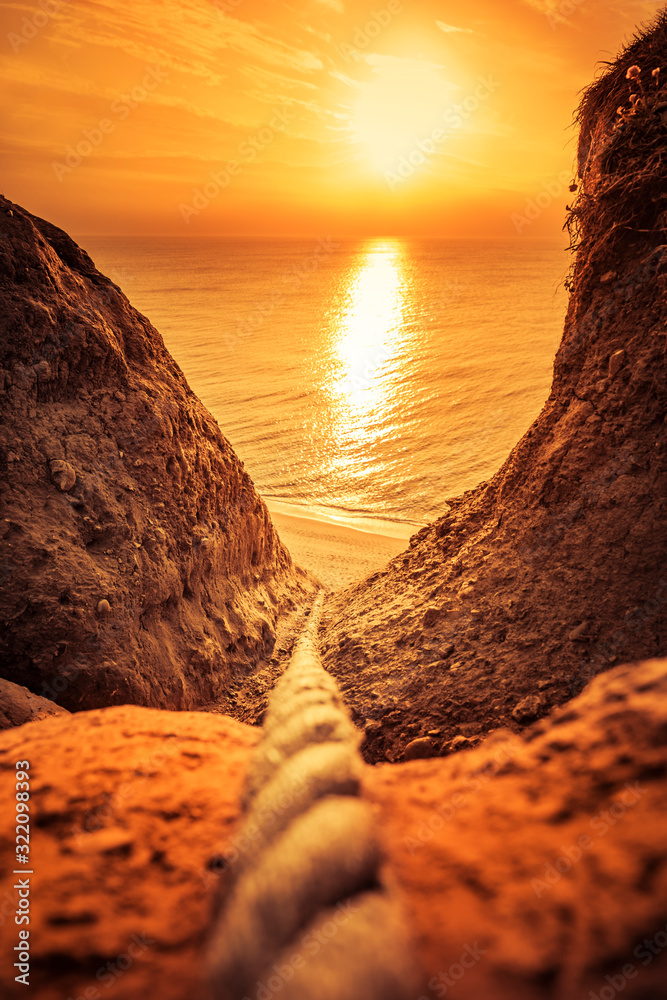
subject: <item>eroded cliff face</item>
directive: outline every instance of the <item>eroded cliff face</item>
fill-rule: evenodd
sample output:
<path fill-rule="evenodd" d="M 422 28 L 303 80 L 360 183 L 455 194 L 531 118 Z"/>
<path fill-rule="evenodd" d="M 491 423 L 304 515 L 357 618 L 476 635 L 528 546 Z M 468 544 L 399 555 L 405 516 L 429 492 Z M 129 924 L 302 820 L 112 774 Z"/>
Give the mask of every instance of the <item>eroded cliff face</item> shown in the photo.
<path fill-rule="evenodd" d="M 543 411 L 493 479 L 463 496 L 449 500 L 450 513 L 412 538 L 409 549 L 384 571 L 332 597 L 322 631 L 328 669 L 338 678 L 359 722 L 367 725 L 369 759 L 396 759 L 413 738 L 429 740 L 420 751 L 435 754 L 452 749 L 452 737 L 478 737 L 503 724 L 517 729 L 578 693 L 589 679 L 615 663 L 657 655 L 667 646 L 667 435 L 666 420 L 667 240 L 663 203 L 667 172 L 667 95 L 651 71 L 667 64 L 667 23 L 664 14 L 649 34 L 639 39 L 589 92 L 582 107 L 579 196 L 572 219 L 578 250 L 564 335 L 555 361 L 553 386 Z M 654 97 L 638 105 L 639 85 L 626 73 L 637 62 Z"/>
<path fill-rule="evenodd" d="M 0 674 L 72 710 L 125 703 L 184 709 L 222 698 L 231 683 L 272 655 L 278 616 L 308 602 L 314 586 L 281 545 L 262 500 L 213 418 L 196 398 L 158 333 L 64 232 L 0 198 L 0 622 Z"/>

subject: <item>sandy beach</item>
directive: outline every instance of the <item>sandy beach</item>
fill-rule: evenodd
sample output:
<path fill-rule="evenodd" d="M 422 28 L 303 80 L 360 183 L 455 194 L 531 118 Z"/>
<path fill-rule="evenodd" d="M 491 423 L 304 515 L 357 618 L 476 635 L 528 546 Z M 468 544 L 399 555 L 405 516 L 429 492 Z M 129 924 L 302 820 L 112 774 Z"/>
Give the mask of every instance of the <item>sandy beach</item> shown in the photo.
<path fill-rule="evenodd" d="M 296 563 L 315 574 L 322 583 L 333 591 L 365 578 L 383 567 L 394 557 L 407 548 L 409 536 L 401 538 L 368 532 L 349 527 L 318 520 L 290 515 L 271 509 L 271 516 L 280 536 Z"/>

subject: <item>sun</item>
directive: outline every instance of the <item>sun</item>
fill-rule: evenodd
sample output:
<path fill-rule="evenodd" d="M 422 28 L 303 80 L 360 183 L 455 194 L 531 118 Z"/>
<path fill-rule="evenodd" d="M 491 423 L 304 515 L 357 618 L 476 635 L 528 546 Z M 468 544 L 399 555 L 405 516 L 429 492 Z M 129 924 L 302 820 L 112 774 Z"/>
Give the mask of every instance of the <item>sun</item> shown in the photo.
<path fill-rule="evenodd" d="M 445 133 L 445 116 L 452 104 L 456 86 L 443 78 L 443 67 L 426 61 L 386 56 L 368 55 L 365 60 L 373 67 L 373 77 L 361 85 L 361 91 L 353 111 L 352 127 L 355 140 L 365 147 L 371 162 L 380 171 L 395 169 L 402 156 L 407 156 L 433 135 L 439 128 Z"/>

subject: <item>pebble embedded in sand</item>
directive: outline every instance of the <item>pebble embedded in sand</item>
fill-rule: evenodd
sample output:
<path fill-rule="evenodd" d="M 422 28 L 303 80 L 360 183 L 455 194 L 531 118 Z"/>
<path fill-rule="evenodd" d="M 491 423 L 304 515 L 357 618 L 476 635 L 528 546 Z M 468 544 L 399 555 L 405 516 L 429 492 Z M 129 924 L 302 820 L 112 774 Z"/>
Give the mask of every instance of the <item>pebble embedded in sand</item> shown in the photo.
<path fill-rule="evenodd" d="M 444 749 L 449 753 L 454 753 L 469 749 L 474 746 L 474 741 L 460 734 L 458 734 L 448 743 Z"/>
<path fill-rule="evenodd" d="M 49 381 L 52 377 L 52 368 L 46 360 L 42 360 L 34 365 L 33 368 L 38 382 L 43 383 Z"/>
<path fill-rule="evenodd" d="M 609 378 L 614 378 L 624 365 L 626 354 L 625 350 L 619 350 L 612 355 L 609 362 Z"/>
<path fill-rule="evenodd" d="M 111 611 L 111 606 L 108 600 L 102 598 L 97 605 L 97 610 L 98 614 L 102 615 L 107 614 Z"/>
<path fill-rule="evenodd" d="M 66 492 L 73 488 L 76 482 L 76 473 L 73 467 L 67 462 L 63 460 L 51 460 L 50 465 L 51 480 L 57 485 L 61 491 Z"/>
<path fill-rule="evenodd" d="M 410 742 L 406 747 L 403 756 L 403 760 L 406 761 L 431 758 L 437 755 L 437 747 L 434 741 L 429 738 L 419 738 Z"/>
<path fill-rule="evenodd" d="M 568 639 L 572 642 L 586 642 L 589 638 L 589 621 L 584 621 L 568 633 Z"/>
<path fill-rule="evenodd" d="M 532 721 L 539 715 L 543 707 L 543 703 L 540 697 L 536 695 L 529 695 L 517 704 L 512 713 L 513 719 L 520 724 Z"/>
<path fill-rule="evenodd" d="M 434 626 L 438 622 L 440 615 L 438 609 L 434 607 L 429 607 L 424 615 L 422 627 L 425 629 Z"/>

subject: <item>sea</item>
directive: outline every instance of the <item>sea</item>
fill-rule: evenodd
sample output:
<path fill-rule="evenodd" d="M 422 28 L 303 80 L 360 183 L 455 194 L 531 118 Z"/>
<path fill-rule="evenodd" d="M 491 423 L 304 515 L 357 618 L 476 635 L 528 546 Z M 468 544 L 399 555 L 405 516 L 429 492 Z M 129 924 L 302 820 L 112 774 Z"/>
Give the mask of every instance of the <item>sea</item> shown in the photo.
<path fill-rule="evenodd" d="M 444 512 L 447 500 L 491 478 L 538 414 L 549 393 L 554 358 L 562 333 L 567 297 L 563 284 L 571 262 L 562 242 L 553 240 L 407 240 L 398 238 L 338 240 L 325 235 L 317 239 L 271 240 L 143 237 L 86 237 L 80 241 L 99 269 L 113 279 L 159 332 L 198 396 L 214 416 L 271 509 L 404 538 Z"/>

